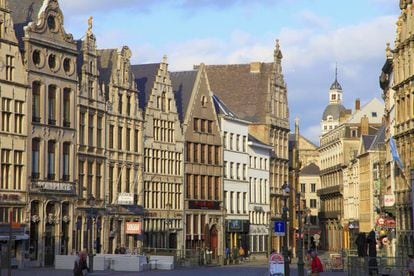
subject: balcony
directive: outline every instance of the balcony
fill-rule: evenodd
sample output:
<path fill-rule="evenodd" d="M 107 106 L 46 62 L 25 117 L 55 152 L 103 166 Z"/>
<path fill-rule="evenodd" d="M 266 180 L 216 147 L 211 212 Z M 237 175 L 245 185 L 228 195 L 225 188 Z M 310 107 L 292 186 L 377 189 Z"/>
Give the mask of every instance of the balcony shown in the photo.
<path fill-rule="evenodd" d="M 332 186 L 320 189 L 317 191 L 317 195 L 320 196 L 336 194 L 341 194 L 342 190 L 342 185 L 336 185 Z"/>
<path fill-rule="evenodd" d="M 341 211 L 320 211 L 318 214 L 319 218 L 322 219 L 337 219 L 341 217 Z"/>

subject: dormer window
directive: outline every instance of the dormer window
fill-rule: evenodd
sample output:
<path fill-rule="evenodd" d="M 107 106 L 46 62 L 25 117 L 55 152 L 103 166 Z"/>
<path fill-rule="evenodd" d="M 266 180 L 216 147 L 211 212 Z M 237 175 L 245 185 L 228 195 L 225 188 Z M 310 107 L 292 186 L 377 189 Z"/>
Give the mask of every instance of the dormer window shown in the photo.
<path fill-rule="evenodd" d="M 332 100 L 336 100 L 336 94 L 332 94 L 331 97 Z"/>
<path fill-rule="evenodd" d="M 333 119 L 333 116 L 329 115 L 328 117 L 327 115 L 327 120 L 330 121 L 334 120 Z"/>
<path fill-rule="evenodd" d="M 372 113 L 372 117 L 377 117 L 377 112 L 372 112 L 371 115 Z"/>

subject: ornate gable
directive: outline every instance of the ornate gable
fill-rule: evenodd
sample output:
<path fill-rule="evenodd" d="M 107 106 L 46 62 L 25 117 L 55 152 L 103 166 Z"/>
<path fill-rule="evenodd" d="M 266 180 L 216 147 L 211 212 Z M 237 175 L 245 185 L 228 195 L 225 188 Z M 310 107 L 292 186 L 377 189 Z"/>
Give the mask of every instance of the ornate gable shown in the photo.
<path fill-rule="evenodd" d="M 27 32 L 30 32 L 38 34 L 47 34 L 57 42 L 62 41 L 75 44 L 72 34 L 67 34 L 64 28 L 64 17 L 57 0 L 44 0 L 43 4 L 40 9 L 38 15 L 33 17 L 33 21 L 29 23 L 25 28 L 24 26 L 25 33 L 27 36 Z"/>

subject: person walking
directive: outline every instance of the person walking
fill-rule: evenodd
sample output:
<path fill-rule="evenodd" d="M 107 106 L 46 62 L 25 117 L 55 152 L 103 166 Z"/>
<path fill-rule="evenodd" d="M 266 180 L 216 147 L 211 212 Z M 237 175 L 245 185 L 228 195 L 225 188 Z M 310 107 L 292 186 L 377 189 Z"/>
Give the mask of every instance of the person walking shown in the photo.
<path fill-rule="evenodd" d="M 311 253 L 310 254 L 312 259 L 311 264 L 311 275 L 314 276 L 319 276 L 319 273 L 324 272 L 322 263 L 317 255 L 316 251 L 311 251 Z"/>
<path fill-rule="evenodd" d="M 245 261 L 244 260 L 245 251 L 243 247 L 241 246 L 240 245 L 239 250 L 238 254 L 239 252 L 240 262 L 241 262 Z"/>
<path fill-rule="evenodd" d="M 84 276 L 88 274 L 90 270 L 89 269 L 87 265 L 86 258 L 86 253 L 83 251 L 81 251 L 75 260 L 74 266 L 73 270 L 74 276 Z"/>

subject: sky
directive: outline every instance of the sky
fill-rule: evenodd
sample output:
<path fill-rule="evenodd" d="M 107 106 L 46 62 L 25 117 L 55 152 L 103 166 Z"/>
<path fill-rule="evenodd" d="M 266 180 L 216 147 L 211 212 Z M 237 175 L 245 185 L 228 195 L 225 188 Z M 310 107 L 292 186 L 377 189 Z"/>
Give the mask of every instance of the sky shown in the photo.
<path fill-rule="evenodd" d="M 87 30 L 87 18 L 93 15 L 93 31 L 97 38 L 98 48 L 119 48 L 125 45 L 129 47 L 133 53 L 131 64 L 139 64 L 160 62 L 163 56 L 167 55 L 170 71 L 192 70 L 194 64 L 224 64 L 247 63 L 255 61 L 272 62 L 275 40 L 279 39 L 283 57 L 282 64 L 284 77 L 287 84 L 291 126 L 295 118 L 299 118 L 301 134 L 317 144 L 319 143 L 321 115 L 328 103 L 329 88 L 334 80 L 336 63 L 338 70 L 338 80 L 342 87 L 345 107 L 354 109 L 355 98 L 360 98 L 362 106 L 374 97 L 381 99 L 381 91 L 378 80 L 385 58 L 386 43 L 390 42 L 393 49 L 396 29 L 395 24 L 399 13 L 399 0 L 204 0 L 59 0 L 60 7 L 63 11 L 65 30 L 77 39 L 82 38 Z"/>

